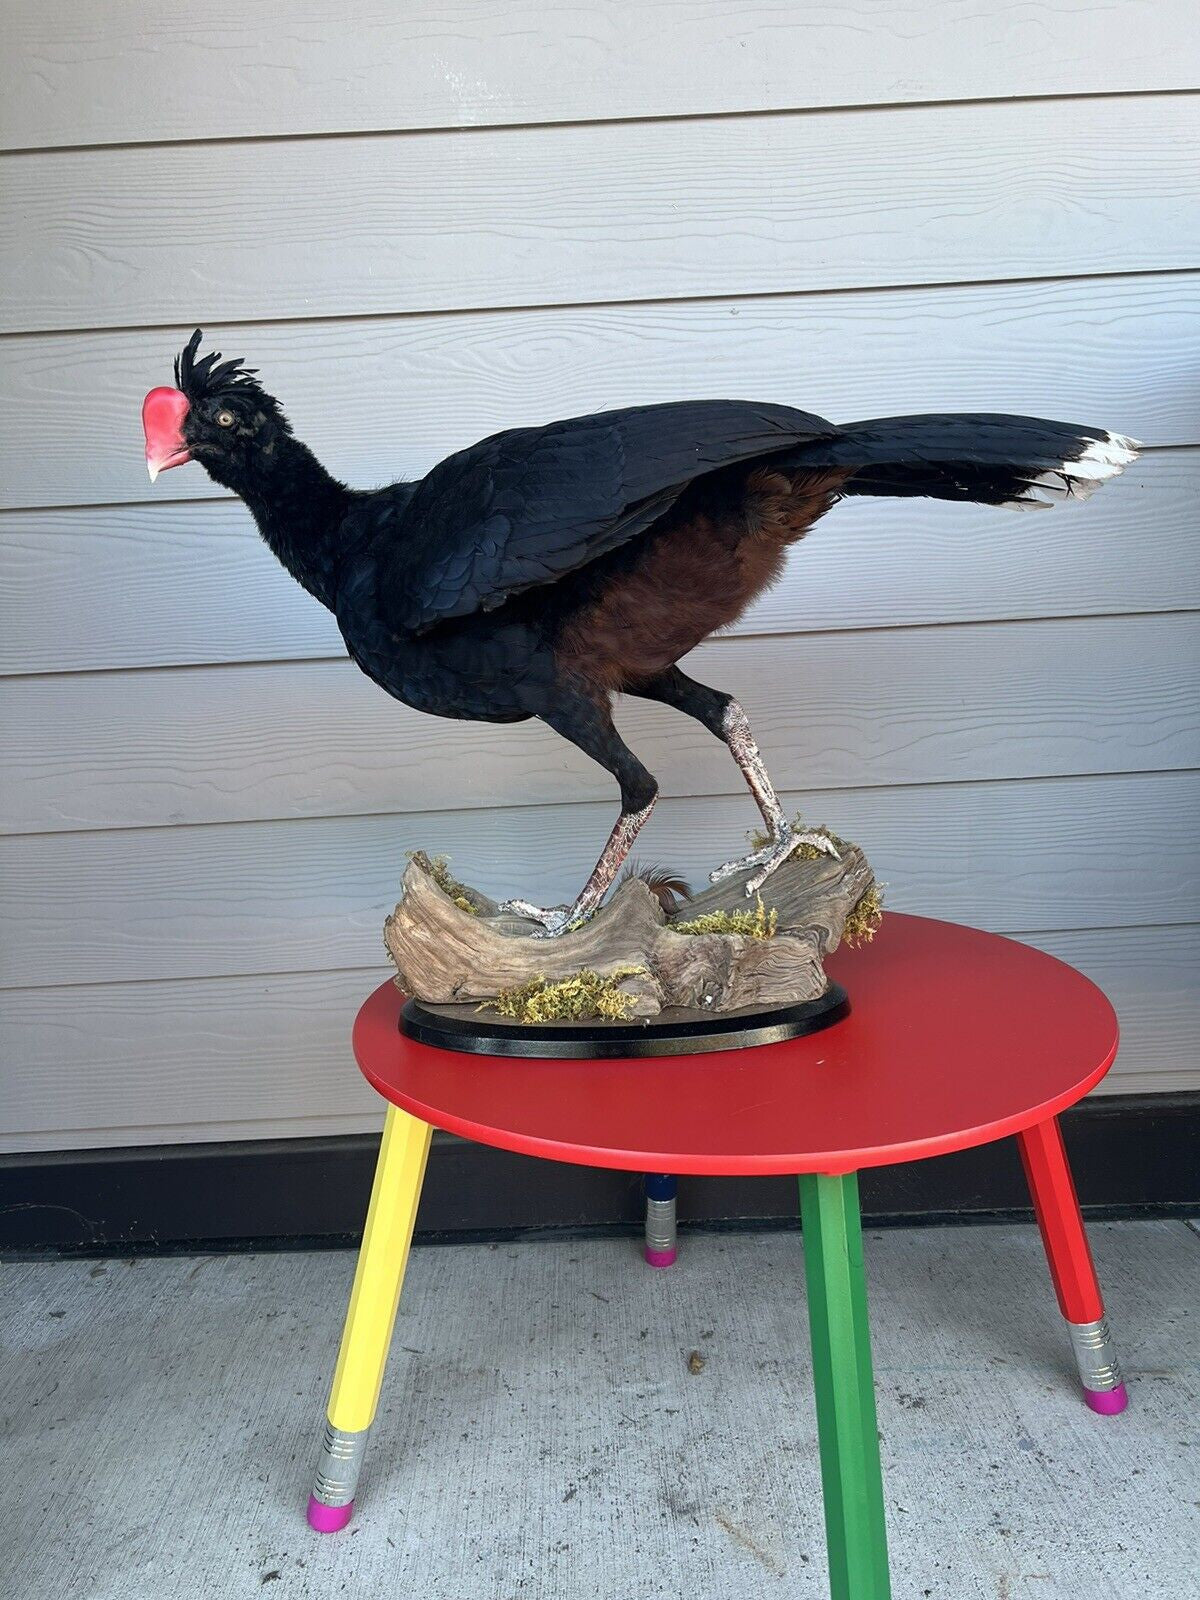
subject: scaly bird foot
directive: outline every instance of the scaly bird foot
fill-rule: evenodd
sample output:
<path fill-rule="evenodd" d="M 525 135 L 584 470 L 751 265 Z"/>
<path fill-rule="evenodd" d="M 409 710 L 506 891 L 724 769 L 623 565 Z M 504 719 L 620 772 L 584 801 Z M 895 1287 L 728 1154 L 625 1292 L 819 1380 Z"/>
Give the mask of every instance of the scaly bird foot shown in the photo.
<path fill-rule="evenodd" d="M 575 915 L 567 908 L 542 908 L 524 900 L 509 900 L 502 903 L 499 908 L 501 912 L 541 923 L 541 927 L 532 937 L 542 939 L 558 937 L 583 925 L 589 919 L 584 915 Z"/>
<path fill-rule="evenodd" d="M 757 893 L 769 876 L 801 846 L 810 845 L 835 859 L 840 859 L 839 851 L 827 834 L 815 830 L 798 832 L 785 825 L 774 839 L 745 857 L 722 865 L 710 873 L 710 881 L 716 883 L 727 877 L 754 867 L 758 868 L 747 881 L 744 892 L 749 897 Z"/>

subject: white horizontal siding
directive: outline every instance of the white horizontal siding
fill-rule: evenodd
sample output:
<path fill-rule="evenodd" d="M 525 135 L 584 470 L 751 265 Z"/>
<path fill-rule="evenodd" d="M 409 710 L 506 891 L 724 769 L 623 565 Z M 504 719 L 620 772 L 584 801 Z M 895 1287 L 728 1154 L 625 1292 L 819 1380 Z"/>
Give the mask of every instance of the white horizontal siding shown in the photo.
<path fill-rule="evenodd" d="M 227 355 L 246 354 L 280 395 L 299 434 L 341 478 L 363 487 L 425 472 L 444 455 L 500 429 L 608 407 L 724 394 L 778 400 L 843 421 L 908 411 L 998 410 L 1101 423 L 1155 445 L 1200 445 L 1200 272 L 1187 274 L 639 305 L 450 314 L 207 330 Z M 16 336 L 5 341 L 0 377 L 0 506 L 15 507 L 219 497 L 220 491 L 194 463 L 148 484 L 137 410 L 147 386 L 171 381 L 171 361 L 192 329 Z"/>
<path fill-rule="evenodd" d="M 445 808 L 472 808 L 613 797 L 611 776 L 539 722 L 511 726 L 449 723 L 400 706 L 347 661 L 25 677 L 7 684 L 7 752 L 0 792 L 0 832 L 94 829 Z M 753 707 L 756 730 L 779 787 L 832 787 L 1179 768 L 1200 765 L 1200 726 L 1194 697 L 1200 665 L 1200 614 L 1184 613 L 709 641 L 687 659 L 689 670 Z M 726 752 L 696 721 L 629 697 L 617 711 L 624 739 L 647 756 L 666 794 L 729 792 L 742 783 Z"/>
<path fill-rule="evenodd" d="M 176 1139 L 225 1139 L 373 1129 L 379 1126 L 378 1098 L 354 1068 L 348 1041 L 354 1014 L 363 997 L 388 974 L 378 961 L 366 969 L 153 983 L 119 983 L 8 991 L 0 1036 L 13 1081 L 5 1097 L 2 1136 L 8 1150 L 171 1142 Z"/>
<path fill-rule="evenodd" d="M 1200 208 L 1193 205 L 1200 97 L 1155 96 L 682 121 L 655 128 L 621 124 L 254 143 L 48 153 L 0 158 L 0 329 L 7 331 L 173 323 L 191 317 L 222 321 L 308 316 L 331 303 L 347 314 L 657 299 L 1194 267 L 1200 258 Z"/>
<path fill-rule="evenodd" d="M 1189 0 L 1129 0 L 1103 8 L 1082 0 L 850 0 L 850 4 L 728 3 L 712 0 L 443 0 L 436 8 L 374 0 L 288 0 L 260 10 L 239 0 L 211 0 L 188 11 L 106 0 L 8 0 L 0 72 L 0 146 L 16 148 L 412 128 L 673 116 L 806 107 L 1190 88 L 1200 80 L 1200 47 Z"/>
<path fill-rule="evenodd" d="M 1163 927 L 1132 930 L 1121 928 L 1028 934 L 1027 941 L 1080 968 L 1108 994 L 1120 1018 L 1121 1042 L 1116 1064 L 1102 1087 L 1107 1092 L 1182 1092 L 1195 1089 L 1200 1071 L 1200 988 L 1196 985 L 1200 964 L 1200 926 Z"/>
<path fill-rule="evenodd" d="M 246 354 L 331 469 L 360 486 L 422 472 L 444 453 L 500 428 L 620 404 L 719 393 L 784 400 L 841 420 L 908 410 L 1012 410 L 1100 423 L 1149 441 L 1146 458 L 1088 506 L 1032 518 L 928 503 L 849 502 L 823 522 L 736 633 L 696 652 L 695 671 L 745 700 L 789 804 L 864 842 L 895 905 L 1018 934 L 1081 966 L 1114 996 L 1125 1040 L 1109 1089 L 1170 1089 L 1200 1084 L 1196 828 L 1200 750 L 1195 512 L 1200 456 L 1200 254 L 1192 191 L 1199 40 L 1180 0 L 1095 9 L 1078 0 L 770 5 L 461 0 L 431 9 L 287 0 L 265 17 L 223 0 L 181 19 L 151 6 L 14 0 L 0 85 L 0 203 L 0 350 L 0 670 L 2 674 L 0 1149 L 309 1134 L 377 1126 L 377 1105 L 350 1065 L 347 1027 L 358 1000 L 385 972 L 379 934 L 411 847 L 445 850 L 483 888 L 567 897 L 589 866 L 615 806 L 607 777 L 546 731 L 437 723 L 391 702 L 344 661 L 332 621 L 272 564 L 244 515 L 194 467 L 147 485 L 136 409 L 197 321 L 228 354 Z M 628 701 L 619 720 L 664 784 L 642 854 L 691 873 L 737 848 L 754 812 L 718 743 L 664 709 Z"/>
<path fill-rule="evenodd" d="M 417 847 L 448 854 L 457 872 L 496 897 L 521 890 L 535 860 L 539 889 L 554 903 L 568 898 L 585 876 L 612 821 L 612 800 L 588 803 L 195 827 L 29 836 L 0 841 L 0 915 L 21 921 L 23 939 L 8 952 L 0 981 L 17 986 L 194 978 L 370 965 L 382 957 L 381 928 L 398 895 L 408 851 Z M 1191 822 L 1200 808 L 1200 775 L 1191 772 L 784 793 L 785 805 L 814 821 L 831 821 L 863 844 L 896 906 L 1003 931 L 1187 922 L 1195 915 L 1192 885 L 1200 860 L 1200 840 Z M 700 887 L 705 869 L 739 847 L 759 817 L 743 793 L 663 800 L 637 844 L 640 858 L 666 864 Z"/>
<path fill-rule="evenodd" d="M 1085 506 L 1065 508 L 1063 515 L 1017 517 L 991 508 L 918 500 L 849 499 L 841 504 L 790 559 L 783 577 L 731 631 L 741 635 L 1197 608 L 1200 604 L 1196 527 L 1200 490 L 1200 449 L 1148 453 Z M 343 656 L 344 648 L 333 617 L 293 581 L 266 548 L 239 501 L 0 512 L 0 589 L 9 598 L 9 626 L 0 641 L 0 673 L 26 673 Z M 55 625 L 65 613 L 73 624 L 66 634 Z"/>
<path fill-rule="evenodd" d="M 347 970 L 150 983 L 93 985 L 9 991 L 0 1028 L 0 1046 L 14 1070 L 0 1134 L 8 1150 L 48 1149 L 375 1131 L 380 1121 L 378 1099 L 353 1068 L 348 1036 L 357 1005 L 388 972 L 377 963 Z M 1200 1004 L 1194 975 L 1200 965 L 1200 926 L 1025 933 L 1021 937 L 1082 969 L 1108 993 L 1121 1018 L 1122 1040 L 1118 1060 L 1102 1086 L 1102 1092 L 1168 1091 L 1194 1088 L 1200 1035 Z"/>

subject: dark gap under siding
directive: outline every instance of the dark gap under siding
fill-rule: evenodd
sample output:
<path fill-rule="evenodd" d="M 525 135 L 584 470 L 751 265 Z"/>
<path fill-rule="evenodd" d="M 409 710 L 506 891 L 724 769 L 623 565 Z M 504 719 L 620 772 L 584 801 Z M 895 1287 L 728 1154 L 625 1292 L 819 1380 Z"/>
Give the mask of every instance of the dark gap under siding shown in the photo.
<path fill-rule="evenodd" d="M 376 1134 L 7 1156 L 0 1159 L 0 1249 L 9 1254 L 122 1255 L 340 1247 L 358 1242 L 378 1143 Z M 639 1175 L 544 1161 L 437 1134 L 418 1218 L 418 1243 L 455 1243 L 525 1236 L 636 1232 L 642 1219 Z M 1111 1217 L 1183 1215 L 1200 1208 L 1200 1092 L 1175 1095 L 1103 1096 L 1066 1112 L 1062 1120 L 1082 1204 L 1090 1214 Z M 1031 1216 L 1014 1140 L 1006 1140 L 951 1155 L 863 1172 L 864 1219 L 871 1225 L 993 1221 Z M 797 1206 L 794 1179 L 681 1178 L 678 1207 L 683 1228 L 795 1227 Z"/>

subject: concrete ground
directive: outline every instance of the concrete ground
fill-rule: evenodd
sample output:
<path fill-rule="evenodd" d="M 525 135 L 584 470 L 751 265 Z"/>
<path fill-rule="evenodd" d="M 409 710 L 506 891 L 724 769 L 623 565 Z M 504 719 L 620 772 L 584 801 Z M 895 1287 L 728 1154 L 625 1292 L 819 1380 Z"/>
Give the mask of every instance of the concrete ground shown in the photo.
<path fill-rule="evenodd" d="M 303 1519 L 321 1411 L 353 1267 L 350 1252 L 8 1264 L 1 1279 L 0 1596 L 118 1600 L 419 1596 L 422 1600 L 779 1599 L 827 1595 L 800 1237 L 780 1234 L 685 1236 L 678 1266 L 661 1273 L 643 1267 L 634 1241 L 546 1242 L 414 1251 L 382 1405 L 350 1529 L 317 1537 Z M 1120 1418 L 1098 1418 L 1083 1406 L 1034 1229 L 1024 1226 L 874 1232 L 867 1243 L 885 1481 L 896 1600 L 1179 1600 L 1200 1594 L 1197 1443 L 1200 1236 L 1183 1221 L 1093 1225 L 1092 1238 L 1130 1384 L 1131 1408 Z"/>

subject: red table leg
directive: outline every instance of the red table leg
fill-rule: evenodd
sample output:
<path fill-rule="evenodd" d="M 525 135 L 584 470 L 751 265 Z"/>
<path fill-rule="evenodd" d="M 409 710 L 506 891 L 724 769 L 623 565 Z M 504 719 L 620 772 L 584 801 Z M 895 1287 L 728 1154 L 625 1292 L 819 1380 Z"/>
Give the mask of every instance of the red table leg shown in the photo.
<path fill-rule="evenodd" d="M 1128 1398 L 1104 1311 L 1103 1301 L 1058 1121 L 1052 1117 L 1018 1135 L 1018 1143 L 1061 1312 L 1067 1321 L 1087 1404 L 1099 1414 L 1116 1414 L 1125 1408 Z"/>

